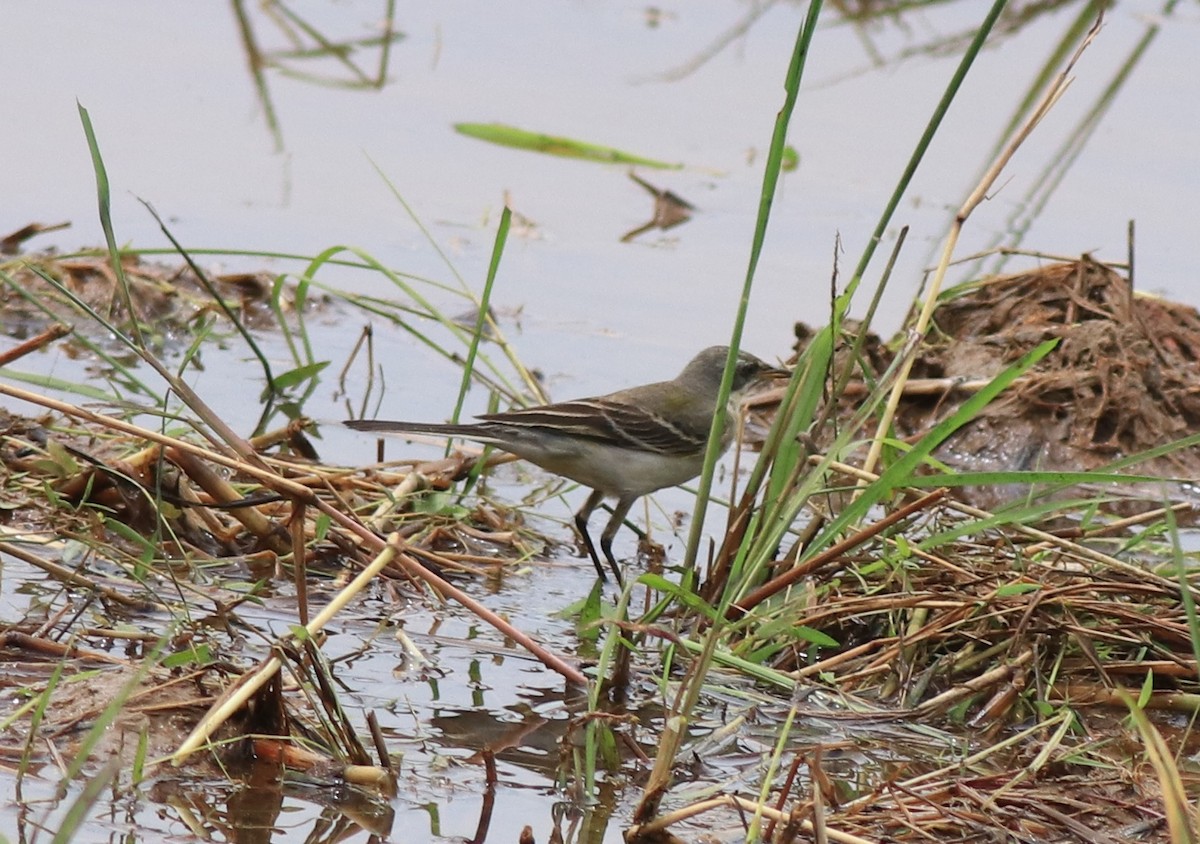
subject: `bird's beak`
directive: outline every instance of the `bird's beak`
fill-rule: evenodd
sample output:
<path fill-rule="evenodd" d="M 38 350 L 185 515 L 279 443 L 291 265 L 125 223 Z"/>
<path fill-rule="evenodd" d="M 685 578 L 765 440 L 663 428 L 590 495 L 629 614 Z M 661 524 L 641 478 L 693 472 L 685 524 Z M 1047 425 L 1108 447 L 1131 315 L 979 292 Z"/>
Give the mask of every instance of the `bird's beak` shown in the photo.
<path fill-rule="evenodd" d="M 790 379 L 792 374 L 792 370 L 787 369 L 775 366 L 770 366 L 762 371 L 759 377 L 762 380 L 783 380 Z"/>
<path fill-rule="evenodd" d="M 752 406 L 777 402 L 782 394 L 782 387 L 775 386 L 775 382 L 790 379 L 793 371 L 779 367 L 768 365 L 762 368 L 752 382 L 746 386 L 740 403 Z"/>

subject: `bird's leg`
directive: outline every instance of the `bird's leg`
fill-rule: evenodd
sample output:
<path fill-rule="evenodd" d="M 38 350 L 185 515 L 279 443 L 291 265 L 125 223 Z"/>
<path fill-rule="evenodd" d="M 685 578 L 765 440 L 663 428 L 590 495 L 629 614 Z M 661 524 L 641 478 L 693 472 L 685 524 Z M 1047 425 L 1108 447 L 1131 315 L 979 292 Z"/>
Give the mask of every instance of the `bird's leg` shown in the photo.
<path fill-rule="evenodd" d="M 593 562 L 599 577 L 603 581 L 608 579 L 589 533 L 587 529 L 587 525 L 591 515 L 596 508 L 603 501 L 604 495 L 600 490 L 593 490 L 584 504 L 575 515 L 575 524 L 578 532 Z M 620 582 L 620 577 L 618 572 L 618 582 Z"/>
<path fill-rule="evenodd" d="M 632 506 L 636 500 L 638 496 L 626 496 L 618 499 L 610 519 L 601 535 L 601 548 L 616 578 L 618 585 L 624 585 L 620 570 L 612 552 L 612 541 Z"/>

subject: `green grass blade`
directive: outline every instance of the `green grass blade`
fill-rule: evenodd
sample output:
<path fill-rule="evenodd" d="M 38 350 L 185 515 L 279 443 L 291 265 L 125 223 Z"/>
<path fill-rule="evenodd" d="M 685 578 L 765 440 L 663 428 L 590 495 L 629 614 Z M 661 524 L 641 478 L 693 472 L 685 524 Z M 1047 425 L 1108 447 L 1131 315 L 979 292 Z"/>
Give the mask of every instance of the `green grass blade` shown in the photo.
<path fill-rule="evenodd" d="M 452 422 L 458 422 L 473 378 L 474 367 L 480 342 L 484 336 L 489 320 L 489 308 L 495 280 L 510 228 L 512 212 L 506 205 L 501 213 L 487 275 L 479 303 L 474 327 L 469 341 L 466 359 L 462 369 L 462 377 L 452 417 Z"/>
<path fill-rule="evenodd" d="M 128 282 L 124 272 L 120 251 L 117 246 L 111 217 L 110 198 L 110 187 L 105 166 L 98 146 L 98 142 L 87 110 L 77 102 L 77 106 L 85 133 L 97 184 L 98 206 L 99 216 L 113 270 L 118 282 L 117 286 L 128 315 L 132 333 L 138 347 L 145 349 L 145 344 L 130 295 Z"/>
<path fill-rule="evenodd" d="M 1200 667 L 1200 617 L 1197 612 L 1196 602 L 1191 588 L 1191 581 L 1180 542 L 1178 528 L 1174 510 L 1167 503 L 1165 515 L 1166 523 L 1171 543 L 1172 554 L 1180 584 L 1180 590 L 1190 633 L 1190 642 L 1196 664 Z"/>
<path fill-rule="evenodd" d="M 119 398 L 109 392 L 85 383 L 70 382 L 51 376 L 38 373 L 27 373 L 4 367 L 0 369 L 5 379 L 33 385 L 42 388 L 56 391 L 67 394 L 73 394 L 95 401 L 109 403 Z"/>
<path fill-rule="evenodd" d="M 1008 0 L 995 0 L 963 56 L 926 126 L 863 252 L 845 291 L 840 298 L 846 303 L 851 300 L 864 275 L 876 248 L 882 241 L 892 217 L 961 86 L 963 81 L 1005 6 Z"/>
<path fill-rule="evenodd" d="M 216 290 L 207 276 L 171 232 L 151 204 L 139 198 L 139 200 L 159 225 L 160 229 L 195 275 L 197 279 L 213 299 L 243 339 L 262 367 L 265 381 L 272 394 L 279 392 L 270 365 L 264 353 L 242 322 Z"/>
<path fill-rule="evenodd" d="M 780 176 L 790 121 L 797 99 L 803 71 L 822 4 L 819 0 L 814 0 L 803 23 L 798 30 L 784 85 L 785 93 L 784 102 L 777 116 L 765 167 L 755 228 L 740 300 L 731 335 L 730 350 L 722 380 L 717 407 L 723 406 L 729 395 L 732 382 L 733 367 L 740 344 L 754 280 Z M 724 414 L 716 413 L 710 430 L 703 471 L 698 484 L 697 498 L 683 563 L 685 570 L 694 568 L 702 534 L 705 514 L 725 423 Z"/>
<path fill-rule="evenodd" d="M 878 479 L 864 488 L 862 494 L 834 518 L 806 550 L 806 557 L 816 553 L 840 535 L 843 529 L 864 517 L 870 509 L 898 488 L 911 483 L 915 471 L 934 449 L 981 411 L 1014 380 L 1027 371 L 1056 347 L 1058 340 L 1051 340 L 1041 344 L 993 378 L 984 388 L 964 402 L 949 416 L 932 429 L 909 452 L 898 459 L 882 473 Z M 782 540 L 782 527 L 776 527 L 774 541 Z"/>
<path fill-rule="evenodd" d="M 117 756 L 107 762 L 102 768 L 87 780 L 83 789 L 68 808 L 58 829 L 51 840 L 51 844 L 69 844 L 77 839 L 88 819 L 88 815 L 106 789 L 119 777 L 121 770 L 121 761 Z"/>

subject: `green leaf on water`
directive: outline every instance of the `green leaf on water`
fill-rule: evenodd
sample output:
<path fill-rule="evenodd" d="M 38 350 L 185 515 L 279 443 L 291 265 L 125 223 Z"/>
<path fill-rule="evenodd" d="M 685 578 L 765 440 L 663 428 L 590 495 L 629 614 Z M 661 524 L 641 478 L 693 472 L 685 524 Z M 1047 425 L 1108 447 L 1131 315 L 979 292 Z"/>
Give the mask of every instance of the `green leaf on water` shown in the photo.
<path fill-rule="evenodd" d="M 611 147 L 593 144 L 569 138 L 528 131 L 504 124 L 459 123 L 454 125 L 454 129 L 461 134 L 500 145 L 560 156 L 609 163 L 636 165 L 660 169 L 682 169 L 683 164 L 666 162 L 634 155 Z"/>
<path fill-rule="evenodd" d="M 167 668 L 178 668 L 188 666 L 203 666 L 211 664 L 213 660 L 213 656 L 210 645 L 205 644 L 192 646 L 181 651 L 170 654 L 163 658 L 162 665 Z"/>

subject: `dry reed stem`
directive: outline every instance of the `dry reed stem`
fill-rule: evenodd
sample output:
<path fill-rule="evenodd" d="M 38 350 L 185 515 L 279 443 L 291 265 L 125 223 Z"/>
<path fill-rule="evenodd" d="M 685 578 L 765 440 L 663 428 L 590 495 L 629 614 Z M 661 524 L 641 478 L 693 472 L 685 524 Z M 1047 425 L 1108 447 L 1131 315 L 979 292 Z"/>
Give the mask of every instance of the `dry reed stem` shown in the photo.
<path fill-rule="evenodd" d="M 737 620 L 767 599 L 874 537 L 908 517 L 931 507 L 945 496 L 947 491 L 942 489 L 927 494 L 916 501 L 897 510 L 799 565 L 795 566 L 732 604 L 726 614 L 726 620 Z"/>
<path fill-rule="evenodd" d="M 1164 590 L 1168 594 L 1179 595 L 1182 588 L 1178 581 L 1157 574 L 1144 568 L 1127 563 L 1116 558 L 1052 533 L 1014 522 L 1004 524 L 1005 528 L 1044 544 L 1048 548 L 1054 548 L 1071 557 L 1112 569 L 1128 576 L 1134 584 L 1149 582 Z M 979 520 L 995 520 L 995 514 L 949 498 L 946 503 L 947 508 Z M 833 471 L 870 482 L 878 479 L 878 475 L 848 464 L 832 461 L 827 465 Z M 1052 570 L 1060 570 L 1046 563 L 1031 559 L 1027 562 Z M 1200 601 L 1200 588 L 1192 586 L 1190 590 L 1196 599 Z M 923 490 L 909 490 L 909 495 L 921 495 Z M 819 456 L 810 457 L 810 462 L 819 462 Z"/>
<path fill-rule="evenodd" d="M 130 664 L 127 660 L 117 658 L 105 653 L 85 649 L 73 644 L 73 640 L 67 643 L 55 641 L 13 630 L 0 631 L 0 648 L 8 647 L 57 659 L 73 659 L 88 660 L 105 664 L 126 666 Z"/>
<path fill-rule="evenodd" d="M 1079 45 L 1063 69 L 1047 88 L 1043 96 L 1022 126 L 1018 128 L 958 211 L 946 241 L 922 308 L 911 333 L 918 338 L 925 337 L 947 271 L 961 232 L 969 216 L 986 197 L 1002 171 L 1022 144 L 1065 92 L 1072 80 L 1070 74 L 1081 55 L 1093 41 L 1099 30 L 1100 18 Z M 885 440 L 899 406 L 914 359 L 909 355 L 902 363 L 863 465 L 864 471 L 873 471 L 879 460 Z M 860 481 L 860 491 L 866 484 Z"/>
<path fill-rule="evenodd" d="M 281 666 L 280 658 L 273 654 L 253 672 L 246 675 L 226 693 L 181 745 L 172 757 L 173 764 L 179 765 L 204 744 L 217 728 L 244 706 L 251 697 L 277 674 Z M 313 637 L 356 596 L 402 551 L 402 541 L 394 533 L 373 561 L 349 584 L 338 593 L 304 628 L 308 637 Z M 290 633 L 280 638 L 279 643 L 296 637 Z"/>
<path fill-rule="evenodd" d="M 43 347 L 48 344 L 68 335 L 72 331 L 70 327 L 61 323 L 55 323 L 37 335 L 7 350 L 0 354 L 0 366 L 7 366 L 24 356 Z"/>
<path fill-rule="evenodd" d="M 214 472 L 207 464 L 190 453 L 172 447 L 165 450 L 164 456 L 177 466 L 215 501 L 221 504 L 232 504 L 245 498 L 234 486 Z M 278 553 L 285 554 L 291 550 L 287 540 L 281 536 L 275 524 L 253 506 L 228 507 L 229 514 L 236 519 L 251 533 Z"/>
<path fill-rule="evenodd" d="M 385 541 L 356 519 L 319 498 L 309 486 L 295 482 L 271 470 L 260 459 L 250 464 L 179 439 L 65 402 L 41 395 L 4 383 L 0 383 L 0 394 L 56 411 L 64 415 L 198 456 L 258 480 L 265 486 L 283 495 L 295 498 L 323 513 L 354 537 L 371 553 L 379 553 L 385 548 Z M 586 678 L 579 670 L 467 594 L 419 564 L 406 554 L 398 554 L 396 559 L 404 570 L 416 580 L 423 582 L 443 597 L 448 597 L 499 631 L 503 636 L 513 639 L 547 667 L 563 676 L 568 682 L 580 686 L 586 685 Z"/>
<path fill-rule="evenodd" d="M 21 560 L 40 569 L 52 577 L 65 584 L 83 587 L 107 600 L 128 608 L 140 611 L 162 609 L 166 608 L 163 604 L 139 598 L 133 598 L 76 571 L 41 557 L 25 549 L 15 542 L 26 543 L 32 541 L 27 532 L 20 532 L 14 535 L 14 542 L 0 542 L 0 552 Z M 59 541 L 47 539 L 41 545 L 51 545 Z M 11 528 L 0 527 L 0 532 L 11 533 Z"/>
<path fill-rule="evenodd" d="M 625 834 L 625 840 L 631 844 L 656 841 L 658 837 L 667 834 L 670 826 L 719 808 L 732 808 L 748 813 L 757 813 L 773 822 L 786 824 L 792 819 L 789 813 L 734 795 L 725 795 L 703 801 L 663 814 L 648 822 L 630 827 Z M 828 840 L 842 844 L 879 844 L 874 841 L 826 826 L 825 830 Z M 815 830 L 812 821 L 805 819 L 798 824 L 805 833 L 813 834 Z"/>

